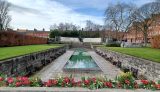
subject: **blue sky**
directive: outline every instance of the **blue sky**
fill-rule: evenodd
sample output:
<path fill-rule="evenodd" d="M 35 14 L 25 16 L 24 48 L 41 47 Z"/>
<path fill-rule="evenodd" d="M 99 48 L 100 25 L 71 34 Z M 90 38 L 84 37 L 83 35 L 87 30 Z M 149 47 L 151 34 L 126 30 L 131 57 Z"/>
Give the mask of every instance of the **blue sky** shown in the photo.
<path fill-rule="evenodd" d="M 47 30 L 49 30 L 50 25 L 54 24 L 54 23 L 58 24 L 61 22 L 67 22 L 82 26 L 80 27 L 84 27 L 85 26 L 85 22 L 86 20 L 90 20 L 96 23 L 100 24 L 104 24 L 104 12 L 107 6 L 109 5 L 113 5 L 118 2 L 124 2 L 129 3 L 131 2 L 135 4 L 140 7 L 142 5 L 146 3 L 154 1 L 155 0 L 6 0 L 12 4 L 10 15 L 12 16 L 12 20 L 11 24 L 12 28 L 17 29 L 17 28 L 24 29 L 32 29 L 36 28 L 40 30 L 44 28 Z"/>

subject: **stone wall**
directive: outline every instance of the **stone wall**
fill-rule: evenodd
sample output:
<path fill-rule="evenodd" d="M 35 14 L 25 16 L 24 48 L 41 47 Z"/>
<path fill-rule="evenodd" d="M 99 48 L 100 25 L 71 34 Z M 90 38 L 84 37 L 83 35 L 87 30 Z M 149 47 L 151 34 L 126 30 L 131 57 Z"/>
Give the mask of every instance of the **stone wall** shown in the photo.
<path fill-rule="evenodd" d="M 102 39 L 100 38 L 83 38 L 83 42 L 94 43 L 101 43 L 102 41 Z"/>
<path fill-rule="evenodd" d="M 79 39 L 78 38 L 68 37 L 60 37 L 60 41 L 63 43 L 72 42 L 76 43 L 80 43 Z"/>
<path fill-rule="evenodd" d="M 5 74 L 9 76 L 15 76 L 24 75 L 28 76 L 32 74 L 48 64 L 54 61 L 54 59 L 55 59 L 64 53 L 65 53 L 66 49 L 66 46 L 62 47 L 56 48 L 54 48 L 38 52 L 37 52 L 30 54 L 21 56 L 6 60 L 2 61 L 0 61 L 0 72 Z"/>
<path fill-rule="evenodd" d="M 139 79 L 141 79 L 143 77 L 147 79 L 154 80 L 160 80 L 160 63 L 158 63 L 147 60 L 139 58 L 124 54 L 108 50 L 105 49 L 105 50 L 101 48 L 96 48 L 96 52 L 107 60 L 109 61 L 118 67 L 122 69 L 127 69 L 132 72 L 133 72 L 134 75 Z"/>

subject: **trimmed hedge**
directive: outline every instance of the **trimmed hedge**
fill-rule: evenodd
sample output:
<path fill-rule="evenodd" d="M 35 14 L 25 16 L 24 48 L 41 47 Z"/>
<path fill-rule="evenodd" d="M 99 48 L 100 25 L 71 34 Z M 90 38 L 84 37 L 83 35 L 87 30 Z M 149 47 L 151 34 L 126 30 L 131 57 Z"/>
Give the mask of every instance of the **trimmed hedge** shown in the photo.
<path fill-rule="evenodd" d="M 151 40 L 151 47 L 154 48 L 159 48 L 160 50 L 160 35 L 156 35 L 158 36 L 153 36 Z"/>
<path fill-rule="evenodd" d="M 48 41 L 48 39 L 46 38 L 35 37 L 22 34 L 19 33 L 14 31 L 4 31 L 0 32 L 0 45 L 1 47 L 6 46 L 19 46 L 26 45 L 41 44 L 46 44 Z"/>

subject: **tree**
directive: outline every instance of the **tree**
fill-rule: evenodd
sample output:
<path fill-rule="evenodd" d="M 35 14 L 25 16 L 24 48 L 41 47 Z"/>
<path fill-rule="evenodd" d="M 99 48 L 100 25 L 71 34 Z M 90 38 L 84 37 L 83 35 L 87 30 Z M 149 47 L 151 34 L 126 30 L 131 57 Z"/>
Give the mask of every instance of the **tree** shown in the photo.
<path fill-rule="evenodd" d="M 88 31 L 98 31 L 102 29 L 102 25 L 96 24 L 94 23 L 90 20 L 86 20 L 86 25 L 85 30 Z"/>
<path fill-rule="evenodd" d="M 160 7 L 159 9 L 160 5 L 160 2 L 153 2 L 145 4 L 135 11 L 133 14 L 136 19 L 134 25 L 137 30 L 137 31 L 141 31 L 143 34 L 144 40 L 144 44 L 146 47 L 148 40 L 148 34 L 149 28 L 154 24 L 152 23 L 156 23 L 156 19 L 158 15 L 159 17 L 160 11 Z"/>
<path fill-rule="evenodd" d="M 67 30 L 73 31 L 77 31 L 79 28 L 80 27 L 71 23 L 59 23 L 59 25 L 57 25 L 55 24 L 50 26 L 50 30 L 54 30 L 57 29 L 61 31 L 69 31 Z"/>
<path fill-rule="evenodd" d="M 55 29 L 55 30 L 50 31 L 50 36 L 49 34 L 50 38 L 54 38 L 60 36 L 61 36 L 61 34 L 59 30 Z"/>
<path fill-rule="evenodd" d="M 9 24 L 11 20 L 11 18 L 8 14 L 10 5 L 7 1 L 1 0 L 0 1 L 0 30 L 6 30 L 9 26 Z"/>
<path fill-rule="evenodd" d="M 135 10 L 136 10 L 135 5 L 131 4 L 121 3 L 117 3 L 116 5 L 112 5 L 108 6 L 105 12 L 105 23 L 108 24 L 108 23 L 113 25 L 112 26 L 112 27 L 115 32 L 116 30 L 116 39 L 117 37 L 117 33 L 120 31 L 124 31 L 124 32 L 128 31 L 129 26 L 130 27 L 134 20 L 134 17 L 132 16 Z"/>

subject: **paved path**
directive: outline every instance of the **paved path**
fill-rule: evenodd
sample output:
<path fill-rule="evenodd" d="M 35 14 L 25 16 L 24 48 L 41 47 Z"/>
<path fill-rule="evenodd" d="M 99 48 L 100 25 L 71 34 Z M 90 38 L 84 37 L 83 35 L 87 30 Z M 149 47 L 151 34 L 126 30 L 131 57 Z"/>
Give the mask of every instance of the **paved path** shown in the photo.
<path fill-rule="evenodd" d="M 73 51 L 67 51 L 66 53 L 62 55 L 51 63 L 45 67 L 37 73 L 35 73 L 37 74 L 33 76 L 37 76 L 41 78 L 43 82 L 44 81 L 48 81 L 46 80 L 53 78 L 57 76 L 63 72 L 62 69 L 63 67 L 70 57 L 72 55 Z"/>
<path fill-rule="evenodd" d="M 17 88 L 5 87 L 0 87 L 0 92 L 160 92 L 160 91 L 155 91 L 140 89 L 132 90 L 118 89 L 102 89 L 92 90 L 85 88 L 64 88 L 50 87 L 51 88 L 47 87 L 49 88 L 45 87 L 21 87 Z"/>
<path fill-rule="evenodd" d="M 120 74 L 121 70 L 113 65 L 108 61 L 107 61 L 103 58 L 97 54 L 93 51 L 90 51 L 88 52 L 98 65 L 101 69 L 102 70 L 104 75 L 109 79 L 113 79 L 118 75 Z"/>
<path fill-rule="evenodd" d="M 75 72 L 77 71 L 73 72 L 65 72 L 64 73 L 63 68 L 65 64 L 69 59 L 70 57 L 73 53 L 73 51 L 67 51 L 66 53 L 61 56 L 53 62 L 47 66 L 45 67 L 35 75 L 33 76 L 37 76 L 41 78 L 43 82 L 44 81 L 47 81 L 48 79 L 55 78 L 61 76 L 70 76 L 72 73 L 72 75 L 75 79 L 76 80 L 81 80 L 82 75 L 83 76 L 88 77 L 102 77 L 106 76 L 109 79 L 114 79 L 120 72 L 120 70 L 114 66 L 109 62 L 104 59 L 93 51 L 88 51 L 88 52 L 91 56 L 96 62 L 99 67 L 101 68 L 102 72 Z"/>

